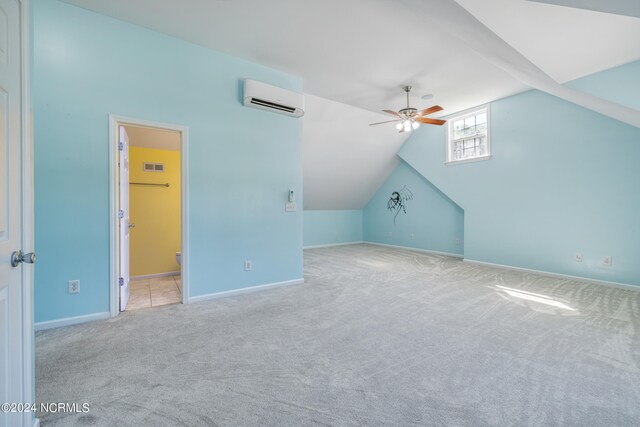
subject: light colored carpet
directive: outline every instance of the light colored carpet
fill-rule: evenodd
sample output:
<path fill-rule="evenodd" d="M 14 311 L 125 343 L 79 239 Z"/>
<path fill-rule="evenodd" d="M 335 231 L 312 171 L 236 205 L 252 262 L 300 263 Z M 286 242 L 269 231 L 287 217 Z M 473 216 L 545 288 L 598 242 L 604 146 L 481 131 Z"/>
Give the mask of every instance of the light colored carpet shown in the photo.
<path fill-rule="evenodd" d="M 88 414 L 50 414 L 41 416 L 42 426 L 98 425 L 103 426 L 309 425 L 566 426 L 640 426 L 640 292 L 468 264 L 457 259 L 366 245 L 305 250 L 305 284 L 190 305 L 177 305 L 138 310 L 110 320 L 40 332 L 36 336 L 37 402 L 89 402 Z"/>

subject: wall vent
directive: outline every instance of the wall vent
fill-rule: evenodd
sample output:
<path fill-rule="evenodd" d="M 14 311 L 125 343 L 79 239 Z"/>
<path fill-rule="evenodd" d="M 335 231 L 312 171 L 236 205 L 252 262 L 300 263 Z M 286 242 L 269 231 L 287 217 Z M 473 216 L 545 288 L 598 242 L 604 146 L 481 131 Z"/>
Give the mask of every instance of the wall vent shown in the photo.
<path fill-rule="evenodd" d="M 164 164 L 158 163 L 149 163 L 145 162 L 144 164 L 143 162 L 143 171 L 148 172 L 164 172 Z"/>

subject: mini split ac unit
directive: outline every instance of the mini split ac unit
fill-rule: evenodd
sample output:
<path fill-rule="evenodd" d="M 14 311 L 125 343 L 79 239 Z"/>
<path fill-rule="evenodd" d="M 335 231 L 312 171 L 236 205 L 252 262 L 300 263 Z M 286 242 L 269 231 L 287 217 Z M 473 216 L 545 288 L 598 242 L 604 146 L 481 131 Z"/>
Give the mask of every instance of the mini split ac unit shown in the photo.
<path fill-rule="evenodd" d="M 269 111 L 294 117 L 300 117 L 304 115 L 304 95 L 291 91 L 254 80 L 245 79 L 244 84 L 244 105 L 248 107 L 261 109 Z"/>

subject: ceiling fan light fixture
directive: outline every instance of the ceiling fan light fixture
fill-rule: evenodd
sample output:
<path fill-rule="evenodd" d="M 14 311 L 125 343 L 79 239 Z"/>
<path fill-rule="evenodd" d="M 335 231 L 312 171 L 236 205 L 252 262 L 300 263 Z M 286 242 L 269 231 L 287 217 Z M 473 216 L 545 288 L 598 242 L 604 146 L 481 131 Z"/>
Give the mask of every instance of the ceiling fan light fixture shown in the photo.
<path fill-rule="evenodd" d="M 410 106 L 409 92 L 411 91 L 411 86 L 404 86 L 403 89 L 405 91 L 407 99 L 407 106 L 397 111 L 388 109 L 382 110 L 385 113 L 394 117 L 394 119 L 370 124 L 370 126 L 394 122 L 397 130 L 401 133 L 410 132 L 417 129 L 422 123 L 442 126 L 447 120 L 432 119 L 424 117 L 444 109 L 441 106 L 437 105 L 417 111 L 419 110 Z M 428 94 L 421 97 L 424 99 L 429 99 L 434 95 Z"/>

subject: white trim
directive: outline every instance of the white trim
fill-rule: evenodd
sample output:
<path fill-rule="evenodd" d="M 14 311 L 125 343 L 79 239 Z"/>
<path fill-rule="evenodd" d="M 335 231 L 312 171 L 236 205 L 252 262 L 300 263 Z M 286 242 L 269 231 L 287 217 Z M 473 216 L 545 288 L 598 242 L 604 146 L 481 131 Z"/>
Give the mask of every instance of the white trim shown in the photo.
<path fill-rule="evenodd" d="M 132 280 L 152 279 L 155 278 L 164 277 L 175 276 L 180 275 L 181 271 L 179 269 L 178 271 L 161 273 L 149 274 L 146 275 L 130 276 L 131 281 Z"/>
<path fill-rule="evenodd" d="M 114 116 L 109 115 L 109 145 L 108 149 L 109 167 L 109 225 L 110 265 L 109 283 L 110 305 L 110 316 L 115 317 L 119 311 L 117 306 L 119 297 L 117 288 L 113 284 L 118 282 L 118 238 L 116 234 L 118 233 L 118 219 L 116 211 L 118 205 L 117 178 L 117 160 L 116 152 L 118 141 L 117 121 Z"/>
<path fill-rule="evenodd" d="M 600 285 L 636 291 L 640 291 L 640 286 L 615 282 L 594 279 L 578 276 L 550 272 L 541 270 L 537 270 L 518 267 L 475 260 L 464 258 L 463 262 L 491 267 L 536 274 L 562 279 L 578 280 L 579 281 Z"/>
<path fill-rule="evenodd" d="M 190 212 L 189 207 L 189 153 L 188 149 L 189 145 L 189 131 L 188 127 L 181 127 L 181 144 L 180 148 L 181 164 L 181 263 L 180 267 L 182 300 L 182 304 L 188 304 L 188 298 L 190 286 L 189 273 L 190 249 L 189 240 L 189 216 Z"/>
<path fill-rule="evenodd" d="M 366 242 L 362 241 L 356 241 L 340 243 L 332 243 L 328 244 L 314 245 L 304 246 L 303 249 L 312 249 L 330 247 L 347 245 L 362 244 Z"/>
<path fill-rule="evenodd" d="M 488 160 L 492 158 L 493 157 L 490 153 L 489 155 L 479 156 L 480 157 L 469 158 L 455 161 L 446 161 L 445 164 L 447 166 L 462 164 L 475 162 Z"/>
<path fill-rule="evenodd" d="M 490 131 L 491 125 L 491 115 L 490 110 L 491 104 L 487 103 L 456 113 L 447 116 L 447 126 L 445 138 L 445 165 L 451 165 L 468 163 L 480 160 L 488 160 L 492 158 L 491 141 Z M 486 136 L 487 154 L 482 156 L 457 160 L 452 159 L 452 142 L 455 141 L 451 139 L 453 122 L 459 119 L 464 119 L 473 115 L 476 115 L 484 109 L 486 112 L 487 127 Z"/>
<path fill-rule="evenodd" d="M 373 245 L 386 247 L 413 251 L 437 255 L 448 256 L 458 258 L 463 258 L 463 255 L 459 254 L 452 253 L 425 249 L 412 247 L 395 245 L 381 243 L 369 241 L 365 241 L 362 243 Z"/>
<path fill-rule="evenodd" d="M 181 133 L 180 153 L 181 159 L 181 263 L 182 291 L 182 303 L 186 305 L 189 301 L 189 194 L 188 152 L 189 130 L 187 126 L 145 120 L 110 114 L 109 119 L 109 174 L 110 200 L 109 204 L 110 232 L 110 314 L 112 318 L 119 314 L 118 255 L 118 238 L 117 197 L 118 193 L 117 176 L 117 152 L 118 124 L 124 124 L 177 131 Z"/>
<path fill-rule="evenodd" d="M 452 118 L 457 118 L 461 116 L 464 116 L 471 115 L 472 112 L 480 110 L 485 108 L 489 109 L 491 105 L 491 102 L 486 103 L 482 104 L 462 110 L 445 115 L 440 118 L 445 119 L 448 121 Z"/>
<path fill-rule="evenodd" d="M 299 279 L 272 283 L 260 285 L 244 288 L 225 291 L 198 296 L 189 298 L 189 303 L 194 303 L 240 295 L 250 293 L 272 289 L 274 288 L 295 285 L 304 283 L 304 278 Z"/>
<path fill-rule="evenodd" d="M 79 324 L 93 321 L 98 320 L 107 319 L 111 317 L 109 312 L 103 312 L 99 313 L 95 313 L 87 315 L 78 316 L 60 319 L 53 320 L 49 321 L 39 322 L 35 324 L 35 330 L 38 331 L 67 326 Z"/>
<path fill-rule="evenodd" d="M 26 252 L 32 252 L 34 247 L 34 192 L 32 115 L 30 99 L 30 63 L 29 59 L 30 33 L 30 9 L 29 0 L 19 0 L 20 4 L 21 56 L 21 142 L 22 182 L 21 186 L 22 198 L 21 207 L 22 249 Z M 23 363 L 22 372 L 22 402 L 35 402 L 34 377 L 34 363 L 35 359 L 34 340 L 34 265 L 23 265 L 21 286 L 22 290 L 22 359 Z M 23 426 L 39 426 L 39 421 L 35 414 L 24 412 L 21 422 Z"/>

